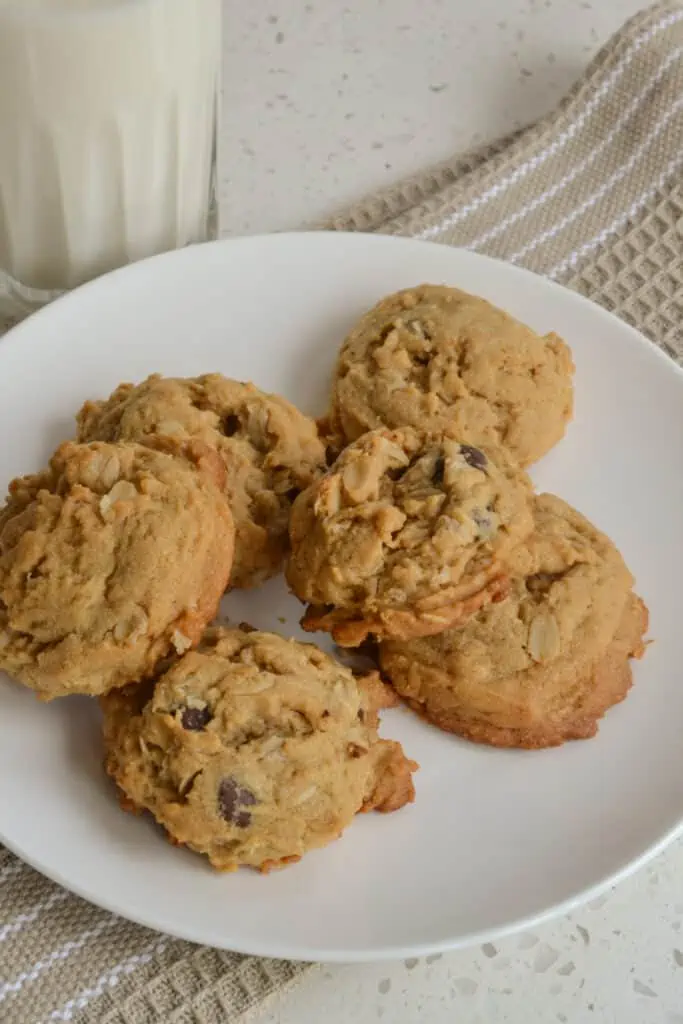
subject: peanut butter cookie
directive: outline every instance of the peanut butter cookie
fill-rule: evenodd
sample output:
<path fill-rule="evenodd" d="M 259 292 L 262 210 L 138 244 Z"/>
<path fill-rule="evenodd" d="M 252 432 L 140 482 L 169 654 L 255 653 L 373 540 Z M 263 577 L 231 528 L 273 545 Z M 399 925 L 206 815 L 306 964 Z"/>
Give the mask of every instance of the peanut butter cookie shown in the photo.
<path fill-rule="evenodd" d="M 314 422 L 281 397 L 263 393 L 252 384 L 230 380 L 216 373 L 191 379 L 174 379 L 153 375 L 139 385 L 121 384 L 106 401 L 85 403 L 78 417 L 80 440 L 141 441 L 147 436 L 164 435 L 179 439 L 196 438 L 214 447 L 220 454 L 227 470 L 226 485 L 236 529 L 235 557 L 230 584 L 233 588 L 253 587 L 280 571 L 287 548 L 287 527 L 292 501 L 325 467 L 325 453 Z"/>
<path fill-rule="evenodd" d="M 399 694 L 437 726 L 478 742 L 502 746 L 533 748 L 557 745 L 569 739 L 592 737 L 605 710 L 624 698 L 631 684 L 630 657 L 641 657 L 648 616 L 643 602 L 631 592 L 633 580 L 614 544 L 574 509 L 553 495 L 540 495 L 534 503 L 535 532 L 512 556 L 509 569 L 515 574 L 507 601 L 484 608 L 461 627 L 429 638 L 405 643 L 390 641 L 380 646 L 381 666 Z"/>
<path fill-rule="evenodd" d="M 0 668 L 48 699 L 73 693 L 101 694 L 149 675 L 168 651 L 190 648 L 214 615 L 230 574 L 235 531 L 223 489 L 225 468 L 215 452 L 198 441 L 182 445 L 170 441 L 162 450 L 132 444 L 66 443 L 59 448 L 45 471 L 12 482 L 8 500 L 0 513 Z"/>
<path fill-rule="evenodd" d="M 292 551 L 285 574 L 294 594 L 310 605 L 302 625 L 308 630 L 325 629 L 343 646 L 358 646 L 369 634 L 407 638 L 436 633 L 466 618 L 483 604 L 503 596 L 506 585 L 504 560 L 509 550 L 532 530 L 530 485 L 525 473 L 512 464 L 504 453 L 476 448 L 443 434 L 429 435 L 409 427 L 394 431 L 373 430 L 346 448 L 328 473 L 300 496 L 293 508 L 290 524 Z"/>
<path fill-rule="evenodd" d="M 502 446 L 523 466 L 533 463 L 562 438 L 573 408 L 573 362 L 567 345 L 555 334 L 541 336 L 482 298 L 445 286 L 425 285 L 386 297 L 363 317 L 343 344 L 335 375 L 330 423 L 332 432 L 351 442 L 366 431 L 383 426 L 394 428 L 408 425 L 427 430 L 449 429 L 472 444 Z"/>
<path fill-rule="evenodd" d="M 208 630 L 198 649 L 184 655 L 151 685 L 112 693 L 103 699 L 106 769 L 119 786 L 125 809 L 150 811 L 174 841 L 207 855 L 214 867 L 228 872 L 244 864 L 265 871 L 300 859 L 302 855 L 337 838 L 360 810 L 394 811 L 415 798 L 411 775 L 417 766 L 406 759 L 399 744 L 379 738 L 377 710 L 396 699 L 375 675 L 359 679 L 316 647 L 245 628 Z"/>

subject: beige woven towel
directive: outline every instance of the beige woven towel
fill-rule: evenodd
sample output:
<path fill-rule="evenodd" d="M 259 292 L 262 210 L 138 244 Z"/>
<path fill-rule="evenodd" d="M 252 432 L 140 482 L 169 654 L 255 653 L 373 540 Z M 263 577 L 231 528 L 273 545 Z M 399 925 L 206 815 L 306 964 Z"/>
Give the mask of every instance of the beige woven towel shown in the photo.
<path fill-rule="evenodd" d="M 635 324 L 671 354 L 683 362 L 683 50 L 683 3 L 663 2 L 635 18 L 606 47 L 559 109 L 543 122 L 481 152 L 457 160 L 366 203 L 333 223 L 336 228 L 403 234 L 468 247 L 526 266 L 575 288 Z M 47 882 L 0 848 L 0 1021 L 9 1024 L 67 1021 L 92 1024 L 233 1024 L 306 970 L 298 965 L 240 957 L 165 938 L 100 911 Z"/>

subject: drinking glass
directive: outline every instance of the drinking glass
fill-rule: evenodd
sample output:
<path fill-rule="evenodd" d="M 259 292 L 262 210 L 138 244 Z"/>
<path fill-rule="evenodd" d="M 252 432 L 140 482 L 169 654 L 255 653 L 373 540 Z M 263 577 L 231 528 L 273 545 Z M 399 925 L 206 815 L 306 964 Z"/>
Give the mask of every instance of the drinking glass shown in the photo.
<path fill-rule="evenodd" d="M 67 289 L 139 258 L 213 238 L 219 233 L 216 185 L 221 53 L 221 0 L 0 0 L 0 317 L 21 317 Z"/>

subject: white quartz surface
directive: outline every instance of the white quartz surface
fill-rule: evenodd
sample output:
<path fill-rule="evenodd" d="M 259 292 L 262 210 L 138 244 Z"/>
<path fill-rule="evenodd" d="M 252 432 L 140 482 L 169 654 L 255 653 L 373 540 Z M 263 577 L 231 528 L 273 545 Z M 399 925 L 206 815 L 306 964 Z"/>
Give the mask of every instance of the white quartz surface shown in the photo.
<path fill-rule="evenodd" d="M 225 69 L 221 180 L 223 231 L 229 235 L 298 228 L 316 224 L 375 190 L 534 119 L 554 105 L 609 35 L 644 4 L 642 0 L 316 0 L 226 0 Z M 595 1024 L 683 1024 L 683 843 L 679 843 L 613 892 L 565 918 L 523 934 L 469 950 L 391 964 L 316 968 L 297 986 L 256 1016 L 256 1024 L 373 1024 Z"/>
<path fill-rule="evenodd" d="M 459 952 L 387 964 L 316 967 L 296 988 L 280 996 L 256 1018 L 257 1024 L 391 1024 L 683 1024 L 683 845 L 678 844 L 649 867 L 571 915 L 532 931 Z"/>
<path fill-rule="evenodd" d="M 556 103 L 602 44 L 623 22 L 647 3 L 641 0 L 309 0 L 225 0 L 225 85 L 222 192 L 225 232 L 239 234 L 298 228 L 320 221 L 374 190 L 537 118 Z"/>

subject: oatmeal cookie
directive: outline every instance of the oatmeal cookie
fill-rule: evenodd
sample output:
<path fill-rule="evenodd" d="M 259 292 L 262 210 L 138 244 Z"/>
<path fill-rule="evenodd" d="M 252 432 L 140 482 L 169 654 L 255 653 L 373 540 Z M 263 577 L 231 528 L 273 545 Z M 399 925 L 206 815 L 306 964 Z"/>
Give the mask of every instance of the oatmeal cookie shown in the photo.
<path fill-rule="evenodd" d="M 79 440 L 140 441 L 146 436 L 164 435 L 179 439 L 197 438 L 217 449 L 227 469 L 226 486 L 236 527 L 235 557 L 230 584 L 232 588 L 253 587 L 280 571 L 287 548 L 287 527 L 292 501 L 325 467 L 325 452 L 314 423 L 281 397 L 263 393 L 252 384 L 230 380 L 216 373 L 193 378 L 175 379 L 153 375 L 139 385 L 122 384 L 104 401 L 86 403 L 78 415 Z"/>
<path fill-rule="evenodd" d="M 462 626 L 427 639 L 381 644 L 381 667 L 400 695 L 434 724 L 474 741 L 501 746 L 532 748 L 554 746 L 570 739 L 593 737 L 603 714 L 626 695 L 631 685 L 630 657 L 641 657 L 648 616 L 644 603 L 632 593 L 632 577 L 613 543 L 575 510 L 553 495 L 540 495 L 535 502 L 535 532 L 514 553 L 510 566 L 515 575 L 507 601 L 483 609 Z"/>
<path fill-rule="evenodd" d="M 214 615 L 230 574 L 235 530 L 223 491 L 224 466 L 214 451 L 199 442 L 163 444 L 163 450 L 131 444 L 67 443 L 59 447 L 46 471 L 13 481 L 7 502 L 0 512 L 0 668 L 48 699 L 73 693 L 98 694 L 146 677 L 169 651 L 190 648 Z"/>
<path fill-rule="evenodd" d="M 502 597 L 506 588 L 505 558 L 510 549 L 532 530 L 530 485 L 525 473 L 512 464 L 504 453 L 476 448 L 443 434 L 429 435 L 409 427 L 394 431 L 373 430 L 347 447 L 327 474 L 300 496 L 293 508 L 290 524 L 292 551 L 285 574 L 294 594 L 310 605 L 302 625 L 309 631 L 325 629 L 343 646 L 357 646 L 369 635 L 407 638 L 436 633 L 467 617 L 484 603 Z"/>
<path fill-rule="evenodd" d="M 462 439 L 476 445 L 503 446 L 523 467 L 537 460 L 562 438 L 573 408 L 573 362 L 567 345 L 555 334 L 540 335 L 483 299 L 446 286 L 425 285 L 386 297 L 363 317 L 343 344 L 335 374 L 330 425 L 338 447 L 367 431 L 382 426 L 393 428 L 409 425 L 426 430 L 450 429 Z"/>
<path fill-rule="evenodd" d="M 378 738 L 378 709 L 395 699 L 376 675 L 358 678 L 315 646 L 244 628 L 237 629 L 211 628 L 198 648 L 182 657 L 150 685 L 112 693 L 103 699 L 106 769 L 118 785 L 125 809 L 150 811 L 174 841 L 206 855 L 215 868 L 229 872 L 244 864 L 264 871 L 296 861 L 304 854 L 337 838 L 360 810 L 394 811 L 415 798 L 411 774 L 418 766 L 406 759 L 399 744 Z"/>

